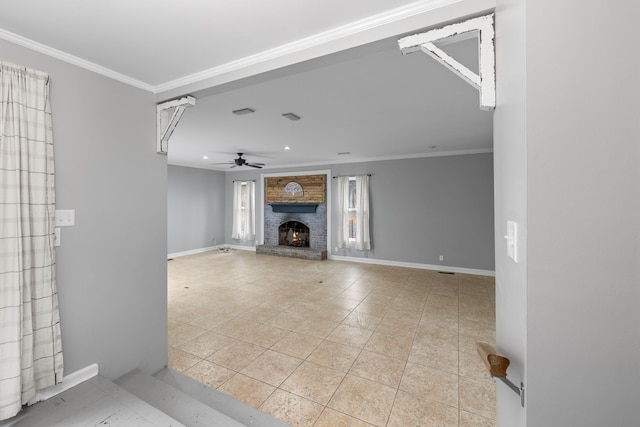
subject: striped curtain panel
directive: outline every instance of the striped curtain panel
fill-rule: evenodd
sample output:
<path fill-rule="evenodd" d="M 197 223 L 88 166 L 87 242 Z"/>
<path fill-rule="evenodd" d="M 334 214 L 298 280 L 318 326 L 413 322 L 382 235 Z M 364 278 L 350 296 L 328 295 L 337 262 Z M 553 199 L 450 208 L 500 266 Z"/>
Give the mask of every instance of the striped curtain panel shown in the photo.
<path fill-rule="evenodd" d="M 54 162 L 48 74 L 0 61 L 0 420 L 12 417 L 43 388 L 57 384 L 62 380 L 63 362 L 55 271 L 54 234 L 55 201 L 54 184 Z"/>

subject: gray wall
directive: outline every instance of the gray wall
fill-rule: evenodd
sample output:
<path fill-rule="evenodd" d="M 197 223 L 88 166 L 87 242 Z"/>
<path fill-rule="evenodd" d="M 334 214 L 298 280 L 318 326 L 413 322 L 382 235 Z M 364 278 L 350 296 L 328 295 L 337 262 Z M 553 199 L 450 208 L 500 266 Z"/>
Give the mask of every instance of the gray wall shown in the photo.
<path fill-rule="evenodd" d="M 370 195 L 372 251 L 368 253 L 353 249 L 336 251 L 335 247 L 331 249 L 334 254 L 358 257 L 486 270 L 494 271 L 493 214 L 493 167 L 492 154 L 478 154 L 383 161 L 355 164 L 334 165 L 332 169 L 333 175 L 351 175 L 363 173 L 373 173 L 370 182 Z M 337 233 L 337 215 L 334 209 L 332 223 L 334 237 Z M 334 208 L 337 204 L 337 183 L 333 182 Z M 444 255 L 444 261 L 439 261 L 439 255 Z"/>
<path fill-rule="evenodd" d="M 526 306 L 526 376 L 527 398 L 526 423 L 517 412 L 518 399 L 502 390 L 498 395 L 498 421 L 501 426 L 636 426 L 640 417 L 640 310 L 640 144 L 640 105 L 637 100 L 640 89 L 637 27 L 640 5 L 636 2 L 615 2 L 615 6 L 600 2 L 533 0 L 519 1 L 499 0 L 497 9 L 498 79 L 499 104 L 495 116 L 496 147 L 496 190 L 507 189 L 496 201 L 496 219 L 525 215 L 527 260 L 523 267 L 508 267 L 503 248 L 496 250 L 498 280 L 514 279 L 498 287 L 498 345 L 520 349 L 520 344 L 509 344 L 509 332 L 521 328 L 521 317 L 504 312 Z M 526 199 L 509 191 L 515 187 L 523 187 Z M 496 227 L 496 240 L 502 230 Z M 504 181 L 515 179 L 514 186 Z M 507 325 L 515 320 L 517 328 Z"/>
<path fill-rule="evenodd" d="M 492 154 L 449 156 L 343 164 L 276 170 L 268 169 L 265 173 L 331 169 L 333 175 L 347 175 L 371 173 L 370 188 L 372 249 L 368 252 L 352 250 L 336 250 L 337 218 L 335 211 L 337 190 L 335 180 L 331 181 L 333 202 L 331 239 L 334 247 L 329 248 L 334 255 L 402 262 L 429 264 L 494 271 L 493 192 L 493 163 Z M 236 179 L 257 179 L 257 194 L 262 194 L 263 190 L 260 182 L 260 171 L 242 171 L 226 173 L 226 243 L 235 244 L 230 235 L 231 223 L 231 182 Z M 439 255 L 444 255 L 444 262 L 439 262 Z"/>
<path fill-rule="evenodd" d="M 167 201 L 168 212 L 167 216 L 168 254 L 210 247 L 224 242 L 225 208 L 224 204 L 225 184 L 224 172 L 169 165 L 167 182 L 168 186 Z"/>
<path fill-rule="evenodd" d="M 50 76 L 56 167 L 57 209 L 76 209 L 76 226 L 62 229 L 62 246 L 56 250 L 63 347 L 66 373 L 70 373 L 97 361 L 103 375 L 113 379 L 137 367 L 149 373 L 161 369 L 167 362 L 166 266 L 166 157 L 155 154 L 155 102 L 153 94 L 134 88 L 0 39 L 0 58 L 47 72 Z"/>

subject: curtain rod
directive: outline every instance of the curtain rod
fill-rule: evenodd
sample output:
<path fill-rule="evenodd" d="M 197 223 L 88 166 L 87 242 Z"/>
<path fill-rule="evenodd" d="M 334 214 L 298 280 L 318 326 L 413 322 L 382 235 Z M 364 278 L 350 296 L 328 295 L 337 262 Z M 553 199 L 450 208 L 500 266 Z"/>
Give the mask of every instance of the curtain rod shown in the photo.
<path fill-rule="evenodd" d="M 334 179 L 340 177 L 346 177 L 357 176 L 355 175 L 338 175 L 331 177 Z M 372 174 L 362 174 L 368 176 L 372 176 Z"/>
<path fill-rule="evenodd" d="M 256 180 L 234 180 L 231 182 L 256 182 Z"/>

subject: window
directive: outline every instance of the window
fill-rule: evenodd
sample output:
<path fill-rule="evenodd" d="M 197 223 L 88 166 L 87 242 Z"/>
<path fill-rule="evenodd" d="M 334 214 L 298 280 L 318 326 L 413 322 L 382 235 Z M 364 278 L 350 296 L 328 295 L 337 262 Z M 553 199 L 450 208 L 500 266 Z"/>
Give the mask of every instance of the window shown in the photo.
<path fill-rule="evenodd" d="M 348 197 L 349 203 L 348 208 L 349 224 L 348 233 L 349 231 L 348 240 L 351 242 L 355 242 L 356 238 L 357 224 L 356 194 L 356 181 L 355 177 L 349 177 L 348 186 Z"/>
<path fill-rule="evenodd" d="M 355 248 L 359 250 L 370 250 L 369 225 L 369 175 L 362 175 L 360 176 L 346 176 L 338 177 L 338 196 L 339 200 L 338 207 L 341 219 L 338 223 L 338 247 L 343 248 L 355 244 Z"/>
<path fill-rule="evenodd" d="M 254 240 L 255 236 L 255 183 L 252 181 L 234 181 L 233 206 L 232 238 L 240 240 Z"/>

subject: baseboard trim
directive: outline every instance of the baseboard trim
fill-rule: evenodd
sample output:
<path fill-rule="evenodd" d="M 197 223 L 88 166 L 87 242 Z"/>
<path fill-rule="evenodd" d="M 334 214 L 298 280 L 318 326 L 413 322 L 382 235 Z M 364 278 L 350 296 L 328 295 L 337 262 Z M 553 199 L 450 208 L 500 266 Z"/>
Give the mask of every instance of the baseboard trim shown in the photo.
<path fill-rule="evenodd" d="M 371 264 L 392 266 L 440 271 L 456 273 L 488 276 L 495 277 L 495 271 L 448 266 L 417 263 L 355 257 L 343 256 L 328 254 L 328 259 L 331 260 Z M 222 244 L 220 245 L 169 254 L 167 259 L 196 254 L 204 252 L 227 248 L 239 250 L 256 252 L 256 246 L 246 246 L 238 245 Z"/>
<path fill-rule="evenodd" d="M 366 258 L 353 257 L 333 255 L 328 255 L 328 259 L 332 260 L 353 262 L 369 264 L 383 265 L 403 267 L 419 269 L 423 269 L 448 272 L 466 274 L 478 275 L 495 277 L 495 271 L 448 266 L 417 263 L 395 261 Z"/>
<path fill-rule="evenodd" d="M 226 244 L 219 245 L 191 250 L 167 254 L 167 259 L 169 259 L 191 255 L 221 249 L 227 248 L 239 250 L 252 251 L 256 251 L 255 246 L 230 245 Z"/>
<path fill-rule="evenodd" d="M 224 244 L 226 245 L 221 245 L 222 248 L 227 248 L 239 250 L 250 251 L 256 252 L 256 247 L 254 246 L 250 246 L 234 245 Z"/>
<path fill-rule="evenodd" d="M 36 395 L 26 404 L 29 406 L 39 402 L 47 400 L 69 389 L 94 377 L 99 374 L 99 365 L 95 363 L 64 376 L 63 381 L 59 384 L 37 391 Z"/>
<path fill-rule="evenodd" d="M 168 254 L 167 257 L 168 259 L 185 256 L 196 254 L 209 251 L 218 249 L 222 247 L 224 247 L 224 245 L 218 245 L 214 246 L 185 251 L 172 253 Z"/>

